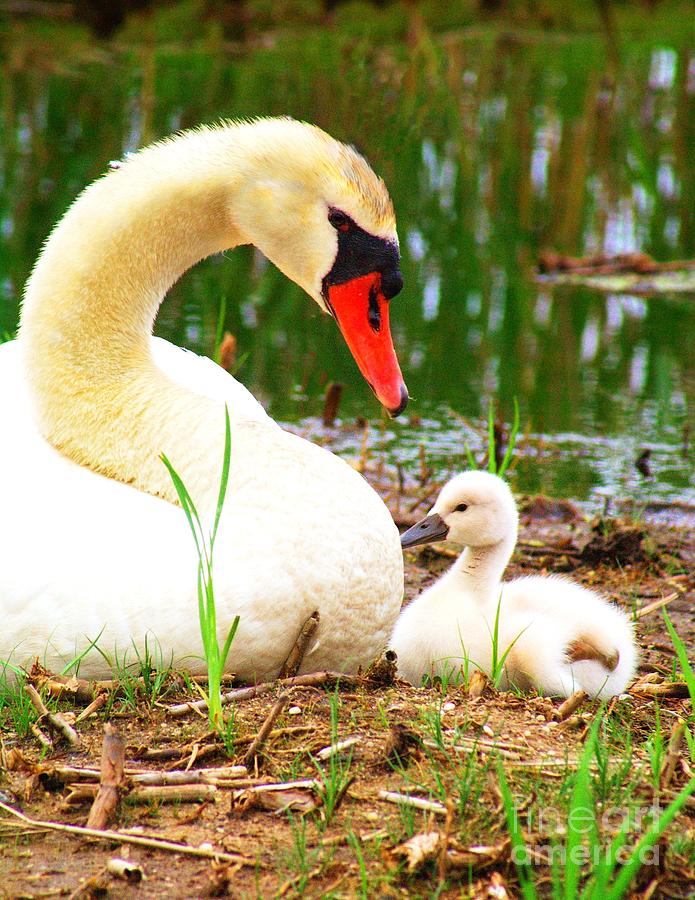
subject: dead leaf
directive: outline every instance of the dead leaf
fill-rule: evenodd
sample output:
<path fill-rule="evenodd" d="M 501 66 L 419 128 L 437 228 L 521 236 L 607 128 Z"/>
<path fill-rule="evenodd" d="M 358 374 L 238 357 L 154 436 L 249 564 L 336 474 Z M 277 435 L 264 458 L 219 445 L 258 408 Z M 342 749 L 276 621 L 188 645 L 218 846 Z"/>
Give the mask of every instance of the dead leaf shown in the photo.
<path fill-rule="evenodd" d="M 391 852 L 393 856 L 406 858 L 407 863 L 407 870 L 412 873 L 437 856 L 441 834 L 437 831 L 417 834 L 403 843 L 394 848 Z"/>

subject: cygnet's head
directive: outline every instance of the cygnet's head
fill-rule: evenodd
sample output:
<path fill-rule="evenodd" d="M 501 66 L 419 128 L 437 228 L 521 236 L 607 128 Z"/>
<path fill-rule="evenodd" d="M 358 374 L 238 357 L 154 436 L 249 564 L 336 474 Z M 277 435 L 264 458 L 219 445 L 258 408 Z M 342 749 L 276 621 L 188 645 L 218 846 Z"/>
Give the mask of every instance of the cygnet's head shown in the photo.
<path fill-rule="evenodd" d="M 479 547 L 493 546 L 510 537 L 515 539 L 518 526 L 518 512 L 509 486 L 500 478 L 484 471 L 468 471 L 453 477 L 442 489 L 428 516 L 406 531 L 401 537 L 401 546 L 406 548 L 428 543 L 446 540 L 460 546 Z"/>

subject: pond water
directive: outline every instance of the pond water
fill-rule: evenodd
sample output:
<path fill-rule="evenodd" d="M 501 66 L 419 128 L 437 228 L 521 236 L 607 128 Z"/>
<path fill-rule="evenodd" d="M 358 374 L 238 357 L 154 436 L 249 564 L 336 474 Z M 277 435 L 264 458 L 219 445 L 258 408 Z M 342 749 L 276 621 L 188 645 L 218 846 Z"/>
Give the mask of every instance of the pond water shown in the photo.
<path fill-rule="evenodd" d="M 16 24 L 0 27 L 0 332 L 15 329 L 23 283 L 49 229 L 84 185 L 104 171 L 109 160 L 176 129 L 227 117 L 285 113 L 312 121 L 362 150 L 389 185 L 397 213 L 406 287 L 392 305 L 393 334 L 413 400 L 403 421 L 385 422 L 332 322 L 258 254 L 247 248 L 202 263 L 175 285 L 159 316 L 157 333 L 200 352 L 212 354 L 221 299 L 226 299 L 225 327 L 237 336 L 241 363 L 237 374 L 280 420 L 313 428 L 328 379 L 346 384 L 340 412 L 346 423 L 361 415 L 374 421 L 372 444 L 407 464 L 415 464 L 422 443 L 430 464 L 440 471 L 464 466 L 464 443 L 478 451 L 490 401 L 508 421 L 517 398 L 524 435 L 512 477 L 516 489 L 572 497 L 592 509 L 603 508 L 606 497 L 642 503 L 678 500 L 695 505 L 691 424 L 695 400 L 695 295 L 634 296 L 539 284 L 533 275 L 538 255 L 545 247 L 573 254 L 643 250 L 661 261 L 695 256 L 694 118 L 695 57 L 672 40 L 622 41 L 617 60 L 599 38 L 479 33 L 435 37 L 421 33 L 395 48 L 325 30 L 272 38 L 245 52 L 216 40 L 179 45 L 159 42 L 154 34 L 140 44 L 89 48 L 66 34 L 21 32 Z M 653 477 L 639 475 L 633 460 L 648 447 Z M 345 453 L 358 452 L 360 433 L 356 428 L 340 441 Z"/>

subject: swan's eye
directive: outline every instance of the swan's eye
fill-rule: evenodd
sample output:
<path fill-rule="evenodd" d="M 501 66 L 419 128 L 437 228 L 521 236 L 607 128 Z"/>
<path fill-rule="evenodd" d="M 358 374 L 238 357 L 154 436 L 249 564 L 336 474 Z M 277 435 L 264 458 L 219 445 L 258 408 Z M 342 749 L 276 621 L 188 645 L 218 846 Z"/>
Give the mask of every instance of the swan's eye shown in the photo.
<path fill-rule="evenodd" d="M 466 503 L 462 503 L 456 506 L 454 511 L 460 512 L 464 512 L 467 510 L 468 506 Z"/>
<path fill-rule="evenodd" d="M 350 230 L 353 221 L 344 213 L 338 210 L 330 209 L 328 215 L 328 219 L 330 223 L 335 229 L 344 233 Z"/>

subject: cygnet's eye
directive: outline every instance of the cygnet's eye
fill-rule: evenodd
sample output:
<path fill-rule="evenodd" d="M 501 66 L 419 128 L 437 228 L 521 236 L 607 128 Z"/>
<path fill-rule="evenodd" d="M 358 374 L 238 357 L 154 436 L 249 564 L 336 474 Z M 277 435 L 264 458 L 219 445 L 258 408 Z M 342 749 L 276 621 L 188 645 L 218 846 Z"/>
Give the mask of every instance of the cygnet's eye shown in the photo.
<path fill-rule="evenodd" d="M 331 208 L 328 214 L 328 219 L 330 223 L 335 229 L 344 233 L 350 230 L 353 221 L 344 213 L 339 210 Z"/>
<path fill-rule="evenodd" d="M 468 506 L 466 503 L 462 503 L 456 506 L 454 511 L 460 512 L 464 512 L 467 510 Z"/>

